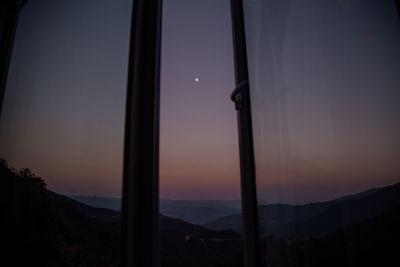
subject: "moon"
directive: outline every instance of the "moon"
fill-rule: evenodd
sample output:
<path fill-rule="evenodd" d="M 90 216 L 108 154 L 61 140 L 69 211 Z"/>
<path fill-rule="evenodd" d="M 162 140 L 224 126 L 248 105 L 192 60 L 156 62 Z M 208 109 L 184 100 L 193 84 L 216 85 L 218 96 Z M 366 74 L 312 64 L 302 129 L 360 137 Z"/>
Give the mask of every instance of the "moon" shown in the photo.
<path fill-rule="evenodd" d="M 194 80 L 196 83 L 199 82 L 199 78 L 197 77 L 196 76 Z"/>

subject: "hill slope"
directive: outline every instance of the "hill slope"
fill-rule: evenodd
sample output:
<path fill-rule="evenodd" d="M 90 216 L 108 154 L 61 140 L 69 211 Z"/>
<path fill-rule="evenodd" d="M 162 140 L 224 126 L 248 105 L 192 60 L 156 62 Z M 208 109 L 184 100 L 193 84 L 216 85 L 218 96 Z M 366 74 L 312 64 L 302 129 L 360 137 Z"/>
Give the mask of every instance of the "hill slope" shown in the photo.
<path fill-rule="evenodd" d="M 179 218 L 194 224 L 201 224 L 229 215 L 240 213 L 240 206 L 241 204 L 239 200 L 226 201 L 220 200 L 178 200 L 160 199 L 160 212 L 170 217 Z M 119 198 L 106 197 L 88 196 L 80 196 L 70 195 L 68 197 L 93 207 L 113 209 L 118 212 L 121 208 L 121 199 Z"/>
<path fill-rule="evenodd" d="M 400 260 L 397 254 L 400 249 L 399 239 L 400 237 L 400 204 L 394 208 L 384 212 L 374 218 L 358 223 L 352 224 L 325 237 L 299 240 L 280 238 L 269 236 L 262 240 L 262 258 L 264 262 L 268 262 L 268 267 L 317 267 L 321 266 L 332 267 L 342 266 L 355 267 L 400 266 Z"/>
<path fill-rule="evenodd" d="M 279 204 L 259 206 L 259 221 L 261 233 L 266 236 L 270 234 L 283 237 L 302 237 L 316 235 L 323 235 L 344 227 L 351 223 L 368 219 L 373 217 L 400 204 L 400 183 L 382 188 L 376 188 L 357 194 L 343 197 L 331 201 L 301 205 L 293 205 Z M 241 231 L 241 215 L 237 214 L 221 218 L 203 225 L 211 229 L 232 229 L 239 232 Z"/>
<path fill-rule="evenodd" d="M 36 177 L 28 170 L 16 173 L 8 168 L 3 160 L 0 165 L 0 175 L 2 183 L 0 190 L 0 204 L 4 214 L 1 227 L 2 242 L 6 245 L 4 262 L 13 262 L 13 266 L 120 266 L 120 215 L 117 211 L 101 208 L 95 208 L 47 190 L 46 185 L 40 177 Z M 241 245 L 240 236 L 232 231 L 223 231 L 209 230 L 197 225 L 191 224 L 179 219 L 160 216 L 161 254 L 162 266 L 240 266 L 242 262 Z"/>

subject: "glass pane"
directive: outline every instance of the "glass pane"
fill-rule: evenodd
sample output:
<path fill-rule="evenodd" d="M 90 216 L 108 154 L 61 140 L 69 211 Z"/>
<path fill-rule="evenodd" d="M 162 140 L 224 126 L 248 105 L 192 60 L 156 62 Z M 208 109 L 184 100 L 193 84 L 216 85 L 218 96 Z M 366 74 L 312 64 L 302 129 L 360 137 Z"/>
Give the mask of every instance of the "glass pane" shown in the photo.
<path fill-rule="evenodd" d="M 2 234 L 14 266 L 119 266 L 120 199 L 122 180 L 123 135 L 130 27 L 131 1 L 98 1 L 32 0 L 27 3 L 21 12 L 17 30 L 0 126 L 1 177 L 6 186 L 1 186 L 1 196 L 5 206 L 6 233 Z"/>
<path fill-rule="evenodd" d="M 245 25 L 248 57 L 255 150 L 260 232 L 263 262 L 269 266 L 386 266 L 391 259 L 398 263 L 397 252 L 399 248 L 400 188 L 400 90 L 400 26 L 395 1 L 357 0 L 307 0 L 301 1 L 279 0 L 244 0 Z"/>
<path fill-rule="evenodd" d="M 233 104 L 230 99 L 230 94 L 234 87 L 234 79 L 232 51 L 232 39 L 229 1 L 166 0 L 163 7 L 161 86 L 160 145 L 160 208 L 161 260 L 162 266 L 242 266 L 241 239 L 237 229 L 229 227 L 219 227 L 218 219 L 240 213 L 240 187 L 236 116 Z"/>

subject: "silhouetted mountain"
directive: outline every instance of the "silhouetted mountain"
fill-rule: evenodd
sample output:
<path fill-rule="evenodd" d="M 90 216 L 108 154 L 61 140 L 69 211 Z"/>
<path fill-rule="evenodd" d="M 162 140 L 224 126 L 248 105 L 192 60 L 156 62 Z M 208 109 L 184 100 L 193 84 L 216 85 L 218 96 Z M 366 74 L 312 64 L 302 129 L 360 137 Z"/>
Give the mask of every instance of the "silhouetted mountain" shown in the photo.
<path fill-rule="evenodd" d="M 240 200 L 224 201 L 226 200 L 176 200 L 160 199 L 160 212 L 170 217 L 179 218 L 194 224 L 202 224 L 221 217 L 239 213 L 240 211 Z M 117 198 L 92 196 L 76 196 L 72 195 L 68 197 L 93 207 L 112 209 L 118 211 L 121 207 L 121 199 Z"/>
<path fill-rule="evenodd" d="M 261 241 L 261 252 L 269 267 L 284 267 L 345 266 L 349 267 L 368 266 L 397 266 L 399 262 L 396 256 L 399 250 L 400 224 L 400 184 L 394 185 L 331 201 L 298 206 L 284 205 L 271 205 L 263 206 L 276 220 L 263 230 Z M 25 168 L 18 172 L 9 168 L 5 161 L 0 161 L 0 172 L 2 184 L 0 188 L 0 205 L 4 215 L 0 227 L 3 244 L 5 244 L 3 262 L 12 262 L 12 266 L 120 266 L 120 212 L 103 208 L 95 208 L 47 190 L 45 182 Z M 190 266 L 194 267 L 207 266 L 243 266 L 241 237 L 231 230 L 210 230 L 198 225 L 194 225 L 183 220 L 160 215 L 160 245 L 162 266 Z"/>
<path fill-rule="evenodd" d="M 384 187 L 375 187 L 377 188 L 372 188 L 367 190 L 360 193 L 344 196 L 334 200 L 332 201 L 339 201 L 353 199 L 358 199 L 367 196 L 376 192 L 382 189 Z"/>
<path fill-rule="evenodd" d="M 160 218 L 161 237 L 161 241 L 160 245 L 162 266 L 191 266 L 195 267 L 212 266 L 243 266 L 242 251 L 242 242 L 239 235 L 230 230 L 216 231 L 206 229 L 200 226 L 191 224 L 179 219 L 173 219 L 162 215 Z"/>
<path fill-rule="evenodd" d="M 46 189 L 46 185 L 43 180 L 25 169 L 17 173 L 9 168 L 5 161 L 1 161 L 0 172 L 2 184 L 0 194 L 0 202 L 4 215 L 0 229 L 3 243 L 6 247 L 3 262 L 12 262 L 14 266 L 120 266 L 120 212 L 103 208 L 95 208 L 50 191 Z M 180 219 L 176 219 L 160 215 L 161 254 L 162 266 L 242 266 L 241 242 L 240 236 L 231 230 L 223 231 L 209 230 L 197 225 L 190 224 Z"/>
<path fill-rule="evenodd" d="M 241 207 L 241 201 L 239 200 L 179 200 L 165 199 L 161 199 L 159 203 L 163 206 L 185 207 L 191 207 L 195 208 L 200 207 L 227 207 L 236 209 L 240 209 Z"/>
<path fill-rule="evenodd" d="M 262 250 L 261 251 L 263 261 L 268 263 L 268 267 L 321 267 L 319 266 L 332 267 L 342 266 L 351 267 L 369 267 L 392 266 L 400 266 L 400 260 L 398 256 L 400 249 L 400 245 L 399 241 L 400 235 L 400 205 L 397 206 L 373 218 L 359 223 L 355 223 L 326 236 L 318 238 L 294 239 L 277 238 L 272 236 L 268 236 L 263 239 L 261 243 Z"/>
<path fill-rule="evenodd" d="M 161 205 L 160 209 L 162 213 L 175 218 L 180 218 L 192 223 L 197 224 L 202 224 L 215 219 L 225 216 L 240 213 L 240 209 L 228 207 L 215 207 L 211 206 L 201 207 L 173 206 L 165 205 Z"/>
<path fill-rule="evenodd" d="M 259 207 L 259 221 L 261 234 L 285 237 L 301 237 L 327 234 L 345 226 L 351 223 L 368 219 L 396 206 L 400 201 L 400 183 L 395 185 L 379 188 L 372 189 L 358 194 L 342 197 L 331 201 L 301 205 L 290 205 L 280 204 L 268 205 Z M 211 229 L 232 229 L 239 232 L 241 231 L 241 214 L 221 218 L 206 224 L 204 226 Z"/>
<path fill-rule="evenodd" d="M 3 262 L 13 262 L 12 266 L 114 266 L 119 264 L 120 238 L 119 233 L 120 221 L 118 213 L 111 210 L 94 208 L 47 190 L 44 181 L 26 169 L 17 173 L 9 169 L 4 161 L 0 167 L 1 183 L 0 202 L 3 208 L 1 233 L 2 241 L 6 246 Z"/>
<path fill-rule="evenodd" d="M 90 196 L 72 195 L 67 195 L 68 198 L 75 200 L 90 206 L 98 208 L 104 208 L 111 209 L 117 211 L 121 210 L 121 198 L 107 197 Z"/>
<path fill-rule="evenodd" d="M 259 206 L 258 210 L 259 216 L 260 225 L 264 225 L 267 224 L 270 228 L 270 226 L 279 225 L 283 223 L 299 220 L 307 219 L 317 215 L 323 211 L 327 208 L 336 204 L 336 200 L 326 202 L 314 203 L 303 205 L 274 204 L 262 206 Z M 232 229 L 241 232 L 242 222 L 241 214 L 236 214 L 217 219 L 203 225 L 206 227 L 212 229 L 222 230 L 223 229 Z"/>

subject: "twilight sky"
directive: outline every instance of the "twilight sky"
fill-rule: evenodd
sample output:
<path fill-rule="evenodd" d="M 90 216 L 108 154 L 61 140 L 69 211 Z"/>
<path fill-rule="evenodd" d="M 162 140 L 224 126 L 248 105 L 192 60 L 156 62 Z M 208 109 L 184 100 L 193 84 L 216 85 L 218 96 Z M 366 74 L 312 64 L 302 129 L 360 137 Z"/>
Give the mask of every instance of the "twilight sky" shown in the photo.
<path fill-rule="evenodd" d="M 8 85 L 0 127 L 0 156 L 7 159 L 13 167 L 30 167 L 45 179 L 50 189 L 67 194 L 74 194 L 118 196 L 121 191 L 122 151 L 131 2 L 126 0 L 67 1 L 61 0 L 31 0 L 25 7 L 21 14 L 10 71 Z M 164 0 L 161 88 L 162 92 L 161 115 L 161 151 L 160 168 L 161 197 L 180 199 L 240 199 L 236 117 L 229 95 L 234 86 L 229 1 L 194 1 Z M 200 78 L 196 84 L 195 77 Z"/>
<path fill-rule="evenodd" d="M 251 86 L 258 190 L 260 200 L 299 203 L 331 198 L 353 192 L 400 181 L 400 106 L 400 27 L 393 1 L 363 0 L 266 0 L 244 0 Z M 0 157 L 7 159 L 15 168 L 28 167 L 45 179 L 50 189 L 66 194 L 120 196 L 121 188 L 122 153 L 131 0 L 87 0 L 83 1 L 49 0 L 30 0 L 21 13 L 0 126 Z M 161 87 L 160 180 L 161 198 L 182 199 L 236 199 L 240 198 L 236 115 L 229 96 L 234 86 L 229 0 L 164 0 Z"/>
<path fill-rule="evenodd" d="M 161 154 L 160 169 L 161 196 L 169 198 L 200 199 L 240 199 L 238 150 L 237 139 L 236 114 L 233 103 L 230 99 L 230 94 L 234 87 L 232 40 L 229 1 L 223 0 L 207 0 L 203 1 L 193 0 L 168 0 L 164 2 L 162 63 L 161 82 L 161 129 L 160 150 Z M 195 82 L 197 76 L 199 81 Z"/>

